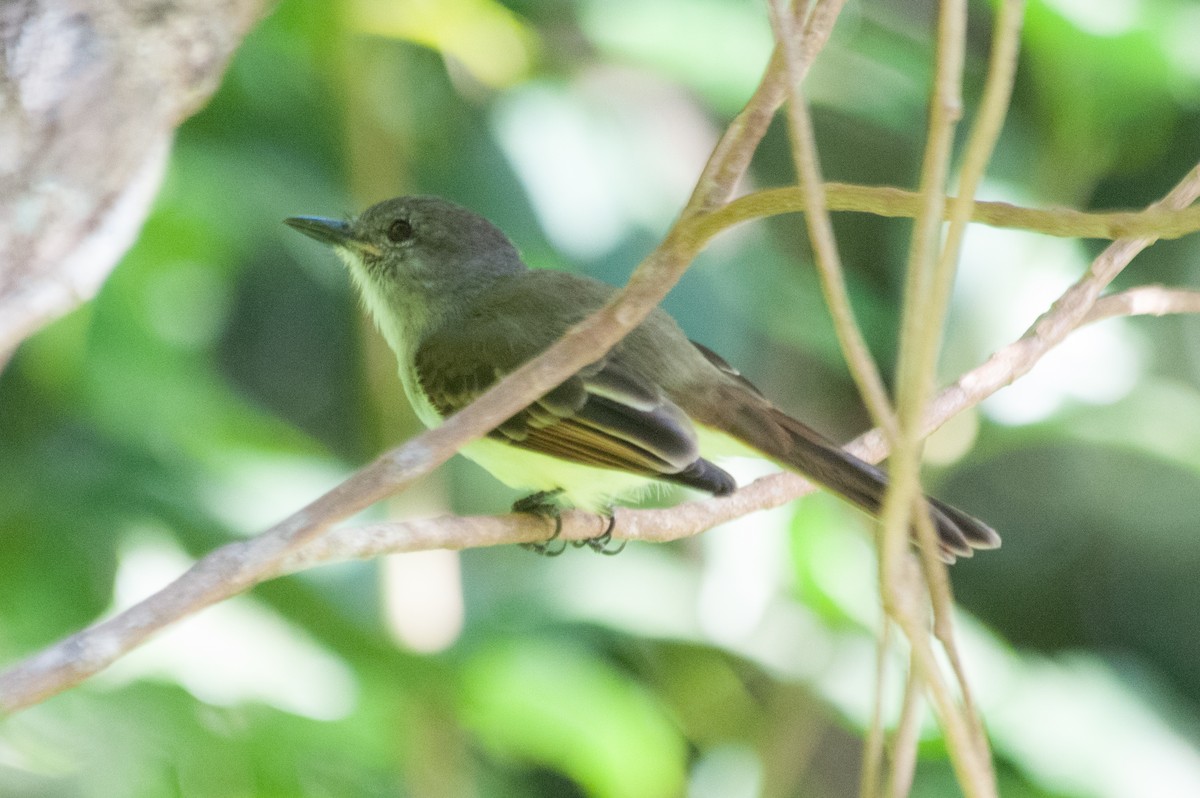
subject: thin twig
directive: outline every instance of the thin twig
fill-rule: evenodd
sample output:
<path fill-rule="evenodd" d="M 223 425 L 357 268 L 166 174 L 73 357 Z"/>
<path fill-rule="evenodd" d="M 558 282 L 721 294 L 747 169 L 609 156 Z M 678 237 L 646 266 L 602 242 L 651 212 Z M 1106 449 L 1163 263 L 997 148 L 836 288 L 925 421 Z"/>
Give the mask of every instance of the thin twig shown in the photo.
<path fill-rule="evenodd" d="M 880 628 L 876 641 L 874 693 L 872 703 L 872 710 L 865 741 L 860 775 L 859 792 L 860 798 L 875 798 L 879 795 L 882 784 L 881 774 L 883 767 L 884 743 L 884 729 L 883 706 L 885 700 L 886 686 L 887 663 L 892 644 L 894 621 L 885 613 L 881 613 Z"/>
<path fill-rule="evenodd" d="M 912 637 L 918 626 L 924 635 L 924 619 L 901 608 L 899 573 L 908 534 L 915 519 L 926 581 L 921 586 L 946 607 L 950 602 L 945 566 L 937 559 L 937 540 L 924 502 L 919 502 L 922 416 L 932 390 L 958 247 L 969 216 L 974 192 L 990 154 L 1007 102 L 992 110 L 998 119 L 990 128 L 986 116 L 971 138 L 975 148 L 951 220 L 952 229 L 943 244 L 940 235 L 947 208 L 946 189 L 956 127 L 962 112 L 962 77 L 965 54 L 967 13 L 965 0 L 943 0 L 939 17 L 934 94 L 930 109 L 929 134 L 921 174 L 922 212 L 917 219 L 910 248 L 898 358 L 897 403 L 900 433 L 894 445 L 890 486 L 883 505 L 884 528 L 879 574 L 885 608 L 904 613 L 899 620 L 914 648 L 914 659 L 921 661 L 923 643 Z M 957 704 L 946 693 L 940 673 L 932 669 L 920 669 L 921 677 L 929 684 L 956 774 L 967 797 L 995 795 L 995 780 L 985 742 L 973 732 L 978 725 L 967 707 Z M 893 761 L 892 787 L 906 783 L 903 760 Z"/>
<path fill-rule="evenodd" d="M 1024 9 L 1024 0 L 1004 0 L 995 24 L 988 73 L 979 108 L 968 137 L 956 196 L 949 204 L 949 222 L 932 281 L 933 296 L 926 311 L 931 336 L 923 352 L 925 360 L 918 367 L 931 383 L 935 371 L 940 339 L 962 244 L 974 205 L 974 198 L 996 146 L 1009 105 L 1015 77 Z M 946 566 L 936 555 L 935 532 L 923 516 L 917 526 L 922 540 L 921 553 L 933 611 L 933 629 L 949 660 L 959 687 L 964 717 L 974 734 L 975 756 L 981 781 L 994 784 L 995 778 L 987 739 L 955 640 L 953 616 L 953 603 Z M 927 397 L 921 396 L 921 407 L 927 405 Z"/>
<path fill-rule="evenodd" d="M 921 493 L 919 478 L 921 439 L 918 428 L 925 395 L 932 377 L 922 366 L 926 359 L 925 353 L 941 326 L 930 318 L 931 286 L 946 203 L 945 186 L 952 151 L 954 130 L 961 113 L 961 76 L 965 45 L 965 5 L 959 0 L 944 0 L 940 5 L 934 91 L 930 106 L 928 134 L 920 178 L 921 205 L 915 221 L 909 252 L 900 331 L 896 389 L 900 432 L 893 441 L 889 486 L 881 512 L 883 531 L 880 546 L 879 574 L 881 598 L 890 613 L 896 600 L 898 572 L 914 516 L 911 508 Z M 921 540 L 923 546 L 932 547 L 932 541 Z"/>
<path fill-rule="evenodd" d="M 1147 236 L 1163 239 L 1175 239 L 1200 231 L 1200 207 L 1180 209 L 1149 208 L 1138 211 L 1088 212 L 1064 208 L 1034 209 L 1003 202 L 975 200 L 970 221 L 999 228 L 1016 229 L 1058 237 L 1111 240 Z M 915 218 L 921 208 L 921 196 L 915 192 L 888 186 L 868 186 L 827 181 L 823 187 L 827 209 L 836 212 L 861 212 L 888 218 Z M 805 212 L 809 206 L 800 187 L 782 187 L 756 191 L 742 196 L 710 214 L 698 223 L 698 235 L 708 238 L 744 222 L 785 213 Z M 944 213 L 947 221 L 952 211 L 954 197 Z"/>
<path fill-rule="evenodd" d="M 1200 313 L 1200 291 L 1185 289 L 1176 289 L 1158 285 L 1144 285 L 1113 294 L 1100 297 L 1085 315 L 1081 324 L 1089 324 L 1102 320 L 1119 316 L 1147 315 L 1160 316 L 1172 314 L 1183 314 Z"/>
<path fill-rule="evenodd" d="M 997 352 L 984 364 L 965 375 L 940 395 L 933 408 L 936 414 L 938 402 L 958 403 L 960 391 L 965 397 L 971 397 L 980 389 L 987 390 L 997 377 L 1011 382 L 1025 374 L 1046 351 L 1059 343 L 1088 317 L 1102 292 L 1140 252 L 1156 240 L 1152 235 L 1114 241 L 1094 260 L 1085 274 L 1056 300 L 1048 311 L 1038 318 L 1019 340 Z M 1153 204 L 1152 208 L 1177 209 L 1188 207 L 1200 196 L 1200 164 L 1196 164 L 1163 199 Z"/>
<path fill-rule="evenodd" d="M 705 217 L 729 201 L 739 180 L 748 168 L 755 149 L 765 134 L 776 112 L 785 99 L 788 76 L 783 67 L 783 58 L 777 46 L 773 52 L 763 77 L 747 105 L 732 121 L 711 155 L 684 212 L 684 216 Z M 805 22 L 801 40 L 797 68 L 802 76 L 828 40 L 845 0 L 818 0 Z M 703 218 L 696 218 L 698 230 L 702 229 Z M 797 2 L 797 10 L 805 4 Z"/>
<path fill-rule="evenodd" d="M 893 740 L 891 758 L 893 765 L 890 772 L 888 785 L 885 794 L 890 798 L 903 798 L 909 794 L 915 774 L 920 725 L 924 703 L 924 682 L 910 652 L 909 670 L 900 717 Z"/>
<path fill-rule="evenodd" d="M 919 576 L 916 560 L 906 556 L 897 570 L 895 590 L 891 613 L 903 630 L 911 646 L 911 665 L 918 679 L 927 690 L 951 755 L 950 760 L 965 796 L 996 795 L 995 784 L 979 772 L 979 763 L 974 761 L 973 733 L 955 701 L 950 686 L 945 680 L 934 652 L 923 601 L 926 588 Z M 892 784 L 903 783 L 903 774 L 893 771 Z M 904 766 L 897 760 L 894 765 Z"/>
<path fill-rule="evenodd" d="M 882 514 L 884 532 L 881 548 L 881 590 L 886 604 L 893 573 L 902 557 L 911 526 L 912 506 L 920 492 L 919 473 L 921 445 L 920 424 L 928 393 L 932 388 L 932 369 L 928 364 L 934 360 L 941 331 L 941 317 L 933 317 L 933 282 L 946 203 L 945 189 L 953 147 L 954 132 L 961 113 L 961 82 L 965 50 L 966 0 L 942 0 L 939 14 L 934 91 L 929 113 L 928 134 L 920 178 L 921 210 L 914 225 L 908 260 L 899 343 L 896 395 L 900 432 L 893 444 L 891 478 Z"/>
<path fill-rule="evenodd" d="M 831 221 L 826 206 L 824 188 L 810 115 L 801 85 L 800 55 L 780 0 L 767 3 L 777 35 L 777 47 L 783 53 L 785 65 L 789 75 L 787 113 L 793 158 L 809 212 L 804 215 L 813 249 L 822 288 L 840 345 L 856 384 L 875 423 L 890 436 L 896 435 L 896 419 L 882 377 L 865 341 L 851 305 Z"/>

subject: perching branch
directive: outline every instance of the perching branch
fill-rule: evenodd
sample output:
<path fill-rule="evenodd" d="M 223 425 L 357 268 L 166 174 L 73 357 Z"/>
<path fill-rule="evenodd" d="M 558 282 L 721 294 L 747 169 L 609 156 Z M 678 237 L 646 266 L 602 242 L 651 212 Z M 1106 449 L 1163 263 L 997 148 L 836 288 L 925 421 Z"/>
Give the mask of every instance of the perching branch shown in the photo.
<path fill-rule="evenodd" d="M 458 550 L 545 540 L 547 522 L 523 513 L 498 516 L 447 516 L 335 528 L 281 561 L 261 581 L 315 567 L 352 560 L 368 560 L 382 555 L 437 549 Z M 614 536 L 623 540 L 662 543 L 691 537 L 752 512 L 781 506 L 818 489 L 789 471 L 758 479 L 729 497 L 701 499 L 662 509 L 617 508 Z M 1122 316 L 1200 313 L 1200 292 L 1144 286 L 1101 298 L 1082 324 Z M 926 419 L 926 434 L 931 433 L 955 415 L 969 409 L 1016 379 L 985 365 L 965 374 L 939 395 Z M 592 513 L 570 509 L 562 514 L 562 539 L 582 542 L 603 532 L 604 520 Z M 880 430 L 872 430 L 846 445 L 846 449 L 873 463 L 883 459 L 887 453 Z M 1043 350 L 1030 362 L 1007 361 L 1023 375 L 1045 354 Z M 978 382 L 981 378 L 990 381 L 967 393 L 955 386 Z M 1018 340 L 993 356 L 1004 360 L 1007 351 L 1024 348 Z"/>

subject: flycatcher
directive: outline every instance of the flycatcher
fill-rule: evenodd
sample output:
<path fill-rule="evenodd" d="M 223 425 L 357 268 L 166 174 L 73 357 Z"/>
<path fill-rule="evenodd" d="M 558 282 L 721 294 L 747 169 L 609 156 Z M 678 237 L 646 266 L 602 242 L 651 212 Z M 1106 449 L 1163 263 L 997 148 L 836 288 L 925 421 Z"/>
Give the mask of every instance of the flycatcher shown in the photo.
<path fill-rule="evenodd" d="M 810 479 L 874 515 L 880 511 L 887 476 L 773 406 L 750 382 L 712 351 L 689 340 L 670 316 L 658 308 L 608 353 L 461 451 L 507 485 L 538 493 L 513 509 L 546 511 L 548 497 L 558 496 L 577 507 L 602 512 L 659 479 L 724 496 L 736 490 L 736 480 L 707 458 L 752 451 Z M 401 197 L 378 203 L 351 221 L 299 216 L 284 220 L 293 228 L 332 247 L 346 264 L 374 321 L 398 358 L 401 382 L 421 421 L 431 428 L 475 399 L 500 378 L 551 346 L 567 329 L 600 308 L 616 290 L 597 280 L 555 271 L 528 269 L 507 237 L 486 219 L 460 206 L 435 197 Z M 999 546 L 1000 538 L 988 525 L 931 497 L 928 501 L 945 559 Z"/>

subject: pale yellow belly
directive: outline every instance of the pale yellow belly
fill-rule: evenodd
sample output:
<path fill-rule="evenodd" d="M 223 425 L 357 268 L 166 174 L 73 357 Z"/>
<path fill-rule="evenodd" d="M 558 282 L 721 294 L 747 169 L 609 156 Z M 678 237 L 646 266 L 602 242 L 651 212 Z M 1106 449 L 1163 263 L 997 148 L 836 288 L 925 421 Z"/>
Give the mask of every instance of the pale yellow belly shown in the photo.
<path fill-rule="evenodd" d="M 617 500 L 632 500 L 649 487 L 662 483 L 640 475 L 583 465 L 518 448 L 490 439 L 480 439 L 462 448 L 459 453 L 480 465 L 505 484 L 516 489 L 532 492 L 562 490 L 561 497 L 566 504 L 594 512 L 606 512 Z"/>
<path fill-rule="evenodd" d="M 480 465 L 509 487 L 532 492 L 562 490 L 561 496 L 566 504 L 594 512 L 605 512 L 619 501 L 634 501 L 654 486 L 665 487 L 664 482 L 641 475 L 583 465 L 512 446 L 485 437 L 467 445 L 459 453 Z M 710 459 L 749 455 L 762 457 L 725 434 L 698 427 L 701 452 Z"/>

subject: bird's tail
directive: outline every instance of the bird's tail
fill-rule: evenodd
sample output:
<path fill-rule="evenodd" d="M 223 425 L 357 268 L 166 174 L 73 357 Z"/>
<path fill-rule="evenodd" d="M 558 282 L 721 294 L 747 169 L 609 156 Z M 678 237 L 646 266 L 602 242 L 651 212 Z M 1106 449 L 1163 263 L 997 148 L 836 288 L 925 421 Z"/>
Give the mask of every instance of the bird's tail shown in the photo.
<path fill-rule="evenodd" d="M 762 400 L 758 402 L 740 403 L 742 407 L 723 420 L 723 425 L 744 443 L 756 449 L 782 465 L 801 474 L 874 515 L 879 515 L 888 482 L 887 476 L 882 470 L 851 455 L 807 426 Z M 1000 537 L 990 526 L 960 510 L 931 497 L 927 497 L 930 513 L 938 534 L 942 558 L 952 563 L 956 556 L 971 556 L 973 549 L 992 549 L 1000 546 Z"/>

